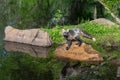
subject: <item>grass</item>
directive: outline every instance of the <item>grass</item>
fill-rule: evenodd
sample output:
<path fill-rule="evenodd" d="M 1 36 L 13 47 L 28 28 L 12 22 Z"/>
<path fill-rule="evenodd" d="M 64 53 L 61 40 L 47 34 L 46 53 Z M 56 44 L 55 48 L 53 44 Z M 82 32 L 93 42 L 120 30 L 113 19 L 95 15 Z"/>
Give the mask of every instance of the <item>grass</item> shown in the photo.
<path fill-rule="evenodd" d="M 61 34 L 61 30 L 64 29 L 69 29 L 77 27 L 86 31 L 92 35 L 93 36 L 97 38 L 98 40 L 102 38 L 109 37 L 116 38 L 116 40 L 120 40 L 119 37 L 120 31 L 120 27 L 113 26 L 109 27 L 102 25 L 98 25 L 100 24 L 86 22 L 86 23 L 75 26 L 74 25 L 66 26 L 56 26 L 55 28 L 49 29 L 45 29 L 50 35 L 55 43 L 58 43 L 64 41 L 64 40 Z"/>
<path fill-rule="evenodd" d="M 93 42 L 93 41 L 83 37 L 81 37 L 83 41 L 91 45 L 92 45 L 92 47 L 99 51 L 101 54 L 105 55 L 107 53 L 103 48 L 102 46 L 101 46 L 103 42 L 108 42 L 108 44 L 110 40 L 111 40 L 117 43 L 117 42 L 120 43 L 120 27 L 118 26 L 108 26 L 100 25 L 95 23 L 85 22 L 85 23 L 77 25 L 78 26 L 73 25 L 67 26 L 56 26 L 55 28 L 49 29 L 45 29 L 50 35 L 52 39 L 54 42 L 54 43 L 59 44 L 66 42 L 66 41 L 63 37 L 61 33 L 61 32 L 63 28 L 65 29 L 69 29 L 77 27 L 78 28 L 82 29 L 86 31 L 94 37 L 96 38 L 96 42 Z M 113 52 L 109 52 L 109 53 L 113 53 L 114 56 L 115 54 Z M 117 53 L 116 56 L 118 53 L 118 52 L 114 52 Z M 120 55 L 119 56 L 120 58 Z"/>

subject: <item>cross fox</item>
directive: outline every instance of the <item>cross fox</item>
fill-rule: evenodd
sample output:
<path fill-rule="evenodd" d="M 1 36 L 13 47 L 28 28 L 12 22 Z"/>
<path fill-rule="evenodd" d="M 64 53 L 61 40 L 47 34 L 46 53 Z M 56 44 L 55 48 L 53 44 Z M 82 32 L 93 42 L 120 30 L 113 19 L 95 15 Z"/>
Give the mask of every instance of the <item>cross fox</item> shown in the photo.
<path fill-rule="evenodd" d="M 94 40 L 92 41 L 96 41 L 96 39 L 94 38 L 89 34 L 85 31 L 78 28 L 75 28 L 71 29 L 66 29 L 68 30 L 62 29 L 62 33 L 63 37 L 67 40 L 67 45 L 66 50 L 70 50 L 69 49 L 72 44 L 72 41 L 77 40 L 75 41 L 79 41 L 78 42 L 79 47 L 82 43 L 82 39 L 81 41 L 80 36 L 81 36 Z"/>

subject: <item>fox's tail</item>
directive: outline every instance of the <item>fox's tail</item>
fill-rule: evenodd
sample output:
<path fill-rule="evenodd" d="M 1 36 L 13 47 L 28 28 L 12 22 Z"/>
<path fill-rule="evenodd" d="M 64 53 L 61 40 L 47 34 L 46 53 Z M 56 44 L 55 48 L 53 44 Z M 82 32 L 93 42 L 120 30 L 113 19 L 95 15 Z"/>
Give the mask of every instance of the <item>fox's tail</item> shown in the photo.
<path fill-rule="evenodd" d="M 83 30 L 81 30 L 81 32 L 82 36 L 93 40 L 94 41 L 95 41 L 97 40 L 90 35 L 90 34 Z"/>

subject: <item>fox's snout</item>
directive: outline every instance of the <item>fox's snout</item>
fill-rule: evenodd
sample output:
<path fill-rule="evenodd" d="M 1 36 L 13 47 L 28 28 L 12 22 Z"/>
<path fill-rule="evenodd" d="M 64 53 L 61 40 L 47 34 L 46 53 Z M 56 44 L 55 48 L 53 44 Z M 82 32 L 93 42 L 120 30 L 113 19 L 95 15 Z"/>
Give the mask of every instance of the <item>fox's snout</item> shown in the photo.
<path fill-rule="evenodd" d="M 68 38 L 68 32 L 64 32 L 63 35 L 65 38 Z"/>

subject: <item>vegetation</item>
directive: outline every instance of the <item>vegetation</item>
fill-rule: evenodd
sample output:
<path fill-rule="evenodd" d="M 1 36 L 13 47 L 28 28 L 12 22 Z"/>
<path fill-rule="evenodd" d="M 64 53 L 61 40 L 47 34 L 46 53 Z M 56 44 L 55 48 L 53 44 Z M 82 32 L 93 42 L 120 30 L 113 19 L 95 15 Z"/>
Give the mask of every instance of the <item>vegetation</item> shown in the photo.
<path fill-rule="evenodd" d="M 88 32 L 98 40 L 95 42 L 92 41 L 88 39 L 82 37 L 83 41 L 84 41 L 89 44 L 90 44 L 104 56 L 102 57 L 105 57 L 106 61 L 105 59 L 106 63 L 105 62 L 104 66 L 100 67 L 98 71 L 97 69 L 96 72 L 99 74 L 90 73 L 89 71 L 87 72 L 83 72 L 84 75 L 81 75 L 74 77 L 75 80 L 80 80 L 78 79 L 85 80 L 89 80 L 90 76 L 91 78 L 91 79 L 95 78 L 99 80 L 107 80 L 112 79 L 116 80 L 115 77 L 116 76 L 113 72 L 114 71 L 114 73 L 116 69 L 113 69 L 113 71 L 111 72 L 111 68 L 113 68 L 107 61 L 107 57 L 111 56 L 115 58 L 116 57 L 120 57 L 119 53 L 120 52 L 116 50 L 112 50 L 108 55 L 108 52 L 104 49 L 103 49 L 102 45 L 106 39 L 108 43 L 110 43 L 109 40 L 112 40 L 117 43 L 118 42 L 120 41 L 119 34 L 120 34 L 120 30 L 119 27 L 113 26 L 109 27 L 102 25 L 97 24 L 95 23 L 85 22 L 84 24 L 80 24 L 76 26 L 72 25 L 70 26 L 58 26 L 54 28 L 50 29 L 45 28 L 46 31 L 51 35 L 52 39 L 53 40 L 55 44 L 53 45 L 51 50 L 47 58 L 38 58 L 32 57 L 26 54 L 19 52 L 6 52 L 8 53 L 1 56 L 2 62 L 0 68 L 1 72 L 0 73 L 1 77 L 2 75 L 1 79 L 3 80 L 7 79 L 14 80 L 32 80 L 34 79 L 39 80 L 37 79 L 46 80 L 58 80 L 60 75 L 60 72 L 65 63 L 60 61 L 55 58 L 54 59 L 54 54 L 53 54 L 57 46 L 62 43 L 65 42 L 65 38 L 64 40 L 61 34 L 61 29 L 63 28 L 65 29 L 77 27 L 85 30 Z M 112 76 L 104 76 L 108 74 L 110 72 Z M 68 77 L 68 79 L 72 79 L 74 78 L 72 77 Z M 85 75 L 87 77 L 84 79 Z M 91 76 L 94 75 L 96 76 Z M 109 66 L 109 70 L 108 68 Z M 88 74 L 89 76 L 87 76 Z M 84 64 L 83 65 L 84 67 Z M 45 76 L 47 77 L 44 77 Z"/>
<path fill-rule="evenodd" d="M 119 15 L 120 4 L 119 6 L 120 2 L 119 0 L 110 1 L 106 0 L 100 0 L 108 6 L 106 7 L 109 7 L 111 11 L 117 15 L 118 17 Z"/>
<path fill-rule="evenodd" d="M 119 28 L 116 24 L 116 26 L 112 26 L 110 27 L 102 25 L 95 23 L 85 22 L 85 23 L 75 26 L 74 25 L 66 26 L 58 26 L 52 29 L 45 29 L 51 36 L 51 37 L 55 44 L 56 43 L 60 43 L 58 44 L 65 42 L 65 40 L 62 36 L 61 32 L 63 28 L 66 29 L 74 28 L 76 27 L 82 29 L 86 31 L 96 38 L 97 40 L 98 41 L 94 42 L 91 40 L 87 39 L 83 37 L 82 36 L 83 41 L 84 41 L 89 44 L 90 44 L 100 52 L 106 54 L 106 53 L 107 52 L 103 51 L 102 47 L 102 43 L 103 45 L 105 41 L 105 43 L 109 43 L 104 45 L 108 45 L 108 44 L 112 45 L 111 42 L 112 41 L 116 43 L 119 43 L 120 41 L 119 35 L 120 33 L 120 26 Z M 118 55 L 119 55 L 120 58 L 120 56 L 118 53 L 116 56 L 118 57 Z"/>
<path fill-rule="evenodd" d="M 112 12 L 117 18 L 120 18 L 120 0 L 16 0 L 0 0 L 0 53 L 0 80 L 58 80 L 60 75 L 60 72 L 64 65 L 65 65 L 65 61 L 63 61 L 59 60 L 54 57 L 54 52 L 55 50 L 59 45 L 60 44 L 65 42 L 65 39 L 62 37 L 61 32 L 62 29 L 68 29 L 76 27 L 82 29 L 83 29 L 89 33 L 97 39 L 96 43 L 92 41 L 83 37 L 82 38 L 83 41 L 91 45 L 95 49 L 101 53 L 105 60 L 105 64 L 104 65 L 99 67 L 98 69 L 90 71 L 82 72 L 82 74 L 75 77 L 67 77 L 68 80 L 117 80 L 116 77 L 116 68 L 112 65 L 108 63 L 108 59 L 112 57 L 113 58 L 120 58 L 120 53 L 119 55 L 120 47 L 120 37 L 119 39 L 120 31 L 120 27 L 119 25 L 111 26 L 106 26 L 95 23 L 92 23 L 89 21 L 98 18 L 106 18 L 110 20 L 115 21 L 111 15 Z M 10 51 L 8 52 L 3 48 L 4 44 L 3 38 L 4 36 L 4 29 L 6 25 L 10 25 L 20 29 L 37 28 L 42 28 L 49 33 L 51 37 L 54 42 L 54 44 L 51 48 L 51 50 L 47 58 L 41 58 L 33 57 L 24 53 L 20 52 L 14 52 Z M 85 67 L 86 65 L 90 65 L 91 67 L 91 64 L 84 64 L 83 62 L 82 66 Z M 98 1 L 102 1 L 103 2 L 105 6 L 104 6 Z M 109 11 L 106 10 L 105 7 L 106 7 L 111 10 Z M 75 62 L 70 62 L 73 63 Z"/>
<path fill-rule="evenodd" d="M 3 26 L 9 25 L 24 29 L 25 28 L 30 28 L 43 27 L 47 25 L 56 24 L 64 25 L 67 24 L 78 24 L 82 22 L 84 20 L 92 20 L 96 15 L 96 18 L 102 17 L 107 18 L 113 20 L 111 16 L 110 17 L 110 13 L 105 10 L 103 5 L 97 1 L 100 1 L 98 0 L 62 0 L 42 0 L 18 0 L 20 1 L 12 0 L 1 0 L 0 3 L 0 11 L 1 9 L 0 16 L 1 20 L 0 21 L 1 22 L 0 25 Z M 119 13 L 120 15 L 119 5 L 120 1 L 118 0 L 111 1 L 103 0 L 99 0 L 101 1 L 118 17 L 120 16 Z M 95 12 L 96 9 L 96 14 Z"/>

